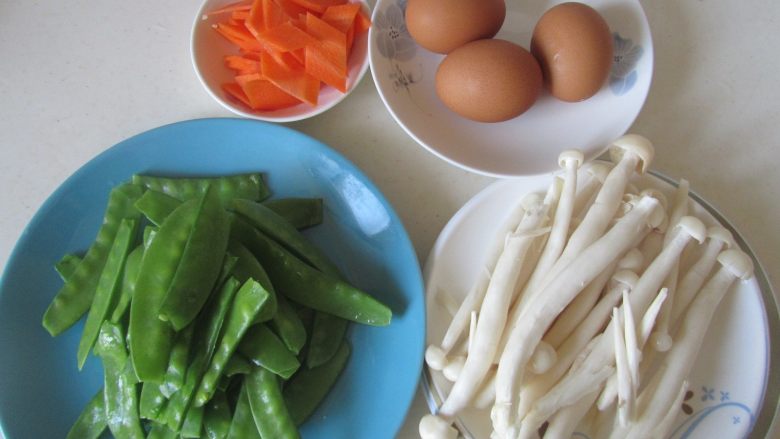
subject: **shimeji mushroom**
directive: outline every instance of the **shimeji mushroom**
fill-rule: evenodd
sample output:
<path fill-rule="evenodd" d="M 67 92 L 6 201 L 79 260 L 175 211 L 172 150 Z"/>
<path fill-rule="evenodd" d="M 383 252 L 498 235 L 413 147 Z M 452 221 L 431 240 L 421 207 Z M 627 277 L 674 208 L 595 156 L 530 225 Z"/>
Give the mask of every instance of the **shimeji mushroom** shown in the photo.
<path fill-rule="evenodd" d="M 635 287 L 631 293 L 631 300 L 635 312 L 644 314 L 672 267 L 679 258 L 682 251 L 691 240 L 703 241 L 705 233 L 705 227 L 701 221 L 694 217 L 687 216 L 682 218 L 676 228 L 677 232 L 674 237 L 648 267 L 640 277 Z M 615 358 L 614 344 L 610 340 L 602 339 L 584 365 L 577 371 L 570 370 L 570 374 L 580 375 L 580 379 L 590 379 L 589 376 L 609 365 L 614 364 Z M 614 320 L 608 326 L 604 333 L 609 333 L 614 330 Z M 562 383 L 558 383 L 550 392 L 557 391 L 555 387 L 559 387 Z M 501 370 L 499 364 L 499 377 Z"/>
<path fill-rule="evenodd" d="M 573 216 L 580 219 L 584 216 L 588 209 L 595 199 L 597 192 L 605 180 L 611 168 L 607 163 L 592 163 L 585 168 L 586 173 L 589 177 L 578 189 L 575 198 L 573 210 Z"/>
<path fill-rule="evenodd" d="M 430 414 L 423 416 L 418 426 L 421 439 L 456 439 L 458 436 L 458 432 L 450 423 L 439 417 L 434 415 Z"/>
<path fill-rule="evenodd" d="M 527 210 L 515 233 L 507 237 L 505 245 L 490 279 L 480 310 L 471 350 L 462 369 L 449 394 L 437 413 L 444 418 L 450 418 L 467 406 L 479 387 L 490 367 L 497 351 L 501 333 L 503 332 L 507 317 L 507 312 L 517 283 L 522 282 L 519 278 L 525 257 L 536 236 L 536 230 L 543 225 L 549 205 L 542 204 Z"/>
<path fill-rule="evenodd" d="M 504 435 L 507 429 L 514 421 L 513 413 L 516 409 L 516 396 L 523 378 L 524 371 L 531 355 L 547 329 L 564 307 L 590 282 L 603 270 L 627 251 L 646 228 L 655 226 L 654 220 L 658 220 L 658 200 L 645 196 L 636 207 L 606 233 L 588 246 L 550 281 L 537 296 L 538 300 L 532 301 L 512 328 L 505 348 L 499 362 L 496 379 L 496 402 L 492 411 L 494 430 L 500 435 Z M 606 183 L 602 191 L 607 188 Z"/>
<path fill-rule="evenodd" d="M 691 303 L 677 333 L 677 340 L 665 357 L 662 364 L 654 376 L 647 389 L 643 391 L 639 401 L 639 416 L 629 431 L 628 438 L 645 438 L 648 432 L 662 422 L 669 409 L 669 402 L 674 400 L 691 370 L 711 320 L 719 304 L 737 279 L 747 280 L 753 275 L 753 265 L 751 260 L 742 250 L 730 249 L 720 253 L 717 259 L 721 266 L 702 288 Z"/>
<path fill-rule="evenodd" d="M 554 438 L 570 438 L 574 434 L 575 430 L 589 410 L 598 396 L 598 392 L 591 392 L 572 405 L 563 408 L 550 418 L 548 426 L 545 432 L 545 437 Z"/>

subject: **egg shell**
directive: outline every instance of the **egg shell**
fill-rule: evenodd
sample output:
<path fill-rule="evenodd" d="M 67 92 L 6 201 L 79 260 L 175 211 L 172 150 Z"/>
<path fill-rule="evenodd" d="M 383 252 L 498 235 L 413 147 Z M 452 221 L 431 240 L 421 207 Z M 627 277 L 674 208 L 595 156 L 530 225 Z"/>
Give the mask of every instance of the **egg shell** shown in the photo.
<path fill-rule="evenodd" d="M 409 0 L 407 5 L 405 18 L 408 31 L 417 44 L 430 51 L 445 54 L 471 41 L 486 38 L 492 38 L 500 29 L 505 19 L 506 11 L 504 0 Z"/>
<path fill-rule="evenodd" d="M 437 69 L 435 80 L 437 95 L 446 106 L 463 117 L 480 122 L 500 122 L 516 117 L 530 108 L 539 96 L 542 86 L 542 74 L 538 63 L 527 50 L 511 42 L 499 39 L 484 39 L 468 43 L 456 49 L 446 56 Z"/>
<path fill-rule="evenodd" d="M 531 44 L 531 52 L 538 60 L 543 72 L 545 86 L 554 97 L 569 102 L 581 101 L 595 95 L 605 83 L 612 65 L 613 51 L 613 40 L 607 23 L 595 9 L 582 3 L 569 2 L 560 4 L 546 11 L 534 28 Z"/>

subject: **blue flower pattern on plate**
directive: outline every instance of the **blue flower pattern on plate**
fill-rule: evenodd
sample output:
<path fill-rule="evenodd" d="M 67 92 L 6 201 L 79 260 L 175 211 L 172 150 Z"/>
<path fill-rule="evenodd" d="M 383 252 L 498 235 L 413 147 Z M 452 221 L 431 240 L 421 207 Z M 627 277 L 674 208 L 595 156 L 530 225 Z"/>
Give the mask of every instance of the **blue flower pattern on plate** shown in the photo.
<path fill-rule="evenodd" d="M 636 44 L 629 38 L 624 38 L 618 33 L 613 33 L 613 63 L 609 80 L 609 86 L 613 93 L 618 96 L 624 95 L 630 91 L 636 83 L 638 78 L 638 74 L 635 68 L 644 51 L 641 45 Z"/>
<path fill-rule="evenodd" d="M 385 57 L 392 60 L 403 61 L 411 59 L 414 55 L 416 51 L 416 45 L 406 28 L 405 19 L 406 0 L 403 0 L 395 4 L 391 4 L 383 11 L 377 11 L 373 25 L 374 25 L 377 35 L 376 42 L 379 52 Z"/>

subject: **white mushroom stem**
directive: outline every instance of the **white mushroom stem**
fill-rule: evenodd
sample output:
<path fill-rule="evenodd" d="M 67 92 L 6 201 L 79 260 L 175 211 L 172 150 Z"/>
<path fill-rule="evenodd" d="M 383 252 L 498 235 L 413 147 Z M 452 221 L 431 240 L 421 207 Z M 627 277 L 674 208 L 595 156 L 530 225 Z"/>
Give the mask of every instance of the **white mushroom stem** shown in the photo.
<path fill-rule="evenodd" d="M 623 329 L 625 325 L 618 308 L 613 308 L 613 339 L 616 361 L 615 377 L 617 375 L 618 391 L 617 419 L 620 425 L 624 426 L 629 423 L 634 407 L 634 402 L 635 396 L 633 390 L 633 386 L 630 369 L 628 362 L 628 354 Z"/>
<path fill-rule="evenodd" d="M 563 408 L 550 418 L 548 426 L 545 432 L 545 437 L 556 438 L 570 438 L 574 434 L 575 430 L 585 416 L 592 405 L 598 396 L 598 392 L 591 392 L 572 405 Z"/>
<path fill-rule="evenodd" d="M 630 298 L 627 292 L 623 292 L 623 312 L 622 317 L 624 325 L 624 339 L 627 362 L 632 388 L 632 396 L 638 393 L 640 381 L 639 376 L 639 365 L 642 353 L 638 338 L 637 329 L 635 322 L 634 314 L 631 305 Z"/>
<path fill-rule="evenodd" d="M 463 301 L 455 314 L 441 342 L 441 349 L 446 353 L 450 352 L 462 335 L 464 330 L 468 327 L 470 317 L 472 313 L 478 310 L 481 305 L 485 295 L 490 276 L 489 272 L 485 271 L 478 278 L 475 284 L 469 293 Z"/>
<path fill-rule="evenodd" d="M 629 291 L 636 283 L 638 276 L 630 271 L 620 271 L 613 276 L 614 284 L 603 296 L 593 309 L 564 342 L 557 351 L 558 359 L 551 369 L 544 374 L 535 377 L 522 387 L 519 399 L 518 417 L 522 419 L 530 409 L 531 404 L 551 389 L 573 364 L 579 355 L 603 327 L 609 316 L 613 306 L 618 303 L 624 291 Z"/>
<path fill-rule="evenodd" d="M 589 207 L 595 199 L 596 194 L 606 178 L 612 166 L 604 162 L 592 162 L 584 168 L 587 176 L 582 183 L 578 182 L 578 186 L 573 209 L 573 217 L 582 218 Z"/>
<path fill-rule="evenodd" d="M 703 223 L 695 217 L 683 217 L 677 227 L 677 232 L 674 237 L 669 243 L 648 267 L 639 279 L 631 294 L 631 303 L 634 312 L 644 314 L 672 267 L 679 258 L 680 254 L 690 240 L 694 238 L 699 241 L 704 239 L 705 229 Z M 582 369 L 586 371 L 602 370 L 605 366 L 615 364 L 615 354 L 614 345 L 611 341 L 602 339 L 600 343 L 594 348 L 594 353 L 589 356 L 587 364 L 583 365 Z M 614 322 L 610 322 L 604 333 L 614 331 Z M 571 371 L 570 374 L 583 374 L 579 371 Z"/>
<path fill-rule="evenodd" d="M 700 257 L 681 278 L 678 286 L 677 301 L 672 314 L 672 321 L 677 322 L 711 272 L 715 265 L 718 254 L 724 249 L 733 248 L 734 242 L 732 234 L 726 229 L 720 226 L 712 226 L 707 231 L 708 240 Z"/>
<path fill-rule="evenodd" d="M 616 263 L 611 264 L 601 273 L 580 293 L 576 297 L 564 310 L 557 318 L 551 327 L 544 336 L 544 341 L 554 348 L 558 348 L 589 313 L 598 300 L 604 288 L 614 271 Z"/>
<path fill-rule="evenodd" d="M 722 252 L 717 258 L 721 266 L 704 286 L 691 304 L 677 333 L 677 339 L 672 349 L 668 352 L 653 379 L 654 383 L 645 390 L 640 398 L 640 408 L 639 417 L 629 433 L 628 438 L 645 438 L 648 432 L 661 423 L 668 411 L 669 401 L 674 400 L 694 364 L 708 327 L 719 304 L 737 279 L 749 279 L 753 274 L 753 265 L 751 259 L 740 250 L 733 249 Z"/>
<path fill-rule="evenodd" d="M 473 407 L 480 409 L 489 409 L 492 405 L 495 399 L 495 369 L 491 368 L 483 381 L 479 391 L 473 400 Z"/>
<path fill-rule="evenodd" d="M 657 219 L 658 200 L 647 196 L 628 214 L 604 235 L 586 248 L 565 268 L 544 287 L 537 300 L 531 302 L 511 328 L 507 344 L 499 362 L 496 381 L 496 404 L 494 408 L 494 429 L 501 436 L 513 422 L 516 409 L 516 397 L 523 379 L 523 374 L 531 355 L 547 329 L 555 318 L 573 299 L 576 295 L 602 271 L 630 248 L 636 239 L 644 233 L 648 226 L 653 227 L 651 219 Z"/>
<path fill-rule="evenodd" d="M 637 349 L 641 351 L 650 336 L 658 314 L 665 299 L 667 294 L 667 289 L 663 287 L 659 293 L 647 309 L 641 321 L 639 331 L 637 343 Z M 611 405 L 618 393 L 618 387 L 617 376 L 612 376 L 607 382 L 604 389 L 598 399 L 597 406 L 600 411 L 604 411 Z M 639 377 L 643 376 L 643 373 L 637 373 L 637 378 L 634 382 L 635 387 L 635 391 L 638 391 Z M 642 358 L 643 361 L 641 370 L 644 371 L 649 359 Z"/>
<path fill-rule="evenodd" d="M 674 400 L 669 406 L 667 413 L 659 424 L 657 424 L 650 434 L 650 437 L 659 438 L 663 438 L 668 437 L 670 432 L 671 432 L 679 412 L 679 408 L 684 400 L 684 396 L 687 391 L 689 386 L 689 381 L 685 380 L 680 388 L 677 395 Z"/>
<path fill-rule="evenodd" d="M 469 405 L 470 400 L 476 392 L 490 366 L 498 348 L 498 343 L 506 322 L 508 308 L 522 269 L 524 260 L 535 237 L 532 232 L 542 224 L 546 217 L 544 205 L 527 210 L 517 229 L 516 233 L 507 238 L 504 249 L 499 258 L 488 285 L 479 313 L 479 317 L 470 352 L 458 378 L 439 411 L 444 417 L 452 417 L 459 411 Z"/>

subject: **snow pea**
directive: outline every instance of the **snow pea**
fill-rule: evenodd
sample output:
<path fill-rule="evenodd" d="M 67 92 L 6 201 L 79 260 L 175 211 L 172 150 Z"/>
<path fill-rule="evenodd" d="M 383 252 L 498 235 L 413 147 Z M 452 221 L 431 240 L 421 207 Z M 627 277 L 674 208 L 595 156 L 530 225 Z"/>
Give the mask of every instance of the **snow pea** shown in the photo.
<path fill-rule="evenodd" d="M 333 386 L 341 372 L 344 368 L 350 355 L 349 343 L 343 341 L 333 357 L 322 365 L 309 369 L 303 368 L 286 383 L 283 393 L 284 401 L 295 424 L 300 426 L 314 412 Z"/>
<path fill-rule="evenodd" d="M 263 204 L 241 199 L 235 199 L 232 204 L 232 209 L 251 225 L 278 242 L 298 257 L 307 262 L 319 270 L 331 276 L 340 278 L 341 276 L 338 269 L 321 250 L 309 242 L 304 235 L 282 217 Z"/>
<path fill-rule="evenodd" d="M 278 292 L 303 305 L 359 323 L 376 326 L 384 326 L 389 324 L 392 316 L 390 309 L 367 293 L 335 277 L 323 273 L 309 266 L 279 244 L 256 229 L 249 231 L 242 227 L 243 241 L 256 256 L 266 270 L 273 284 Z M 234 227 L 241 222 L 235 221 Z"/>
<path fill-rule="evenodd" d="M 162 383 L 167 367 L 173 340 L 173 329 L 169 322 L 158 319 L 158 312 L 175 275 L 177 267 L 196 217 L 199 200 L 191 200 L 184 203 L 169 216 L 160 227 L 143 256 L 130 309 L 130 321 L 129 325 L 131 357 L 138 376 L 142 381 Z"/>
<path fill-rule="evenodd" d="M 103 389 L 100 389 L 87 404 L 67 434 L 66 439 L 97 439 L 107 427 Z"/>
<path fill-rule="evenodd" d="M 229 236 L 230 220 L 220 204 L 215 191 L 208 188 L 200 199 L 194 222 L 191 227 L 187 241 L 180 258 L 174 275 L 159 311 L 159 318 L 170 322 L 177 332 L 186 326 L 195 318 L 207 299 L 219 275 Z"/>
<path fill-rule="evenodd" d="M 306 355 L 306 364 L 308 368 L 317 367 L 331 359 L 335 354 L 342 342 L 348 325 L 347 321 L 343 319 L 324 312 L 317 312 L 315 315 L 309 343 L 309 348 Z"/>
<path fill-rule="evenodd" d="M 157 226 L 147 225 L 143 231 L 143 245 L 144 249 L 148 248 L 155 236 L 159 229 Z"/>
<path fill-rule="evenodd" d="M 277 295 L 277 312 L 269 323 L 270 327 L 276 332 L 289 350 L 295 354 L 299 353 L 306 343 L 307 337 L 306 329 L 295 309 L 283 295 Z"/>
<path fill-rule="evenodd" d="M 56 263 L 54 268 L 58 273 L 63 281 L 63 282 L 67 282 L 67 281 L 81 262 L 82 258 L 77 255 L 73 254 L 66 254 Z"/>
<path fill-rule="evenodd" d="M 224 377 L 231 377 L 235 375 L 243 375 L 248 374 L 251 370 L 252 366 L 248 360 L 239 353 L 234 353 L 230 358 L 224 369 L 223 373 Z"/>
<path fill-rule="evenodd" d="M 238 290 L 239 284 L 235 278 L 229 277 L 216 294 L 212 295 L 205 308 L 207 312 L 202 319 L 198 320 L 195 334 L 192 359 L 187 369 L 183 386 L 179 391 L 172 395 L 166 410 L 166 420 L 168 427 L 175 431 L 180 431 L 184 418 L 202 378 L 209 364 L 218 340 L 219 335 L 232 302 Z"/>
<path fill-rule="evenodd" d="M 288 350 L 282 341 L 264 324 L 256 324 L 247 331 L 238 347 L 238 351 L 251 361 L 257 366 L 261 366 L 285 379 L 289 378 L 298 370 L 300 363 L 294 354 Z"/>
<path fill-rule="evenodd" d="M 263 204 L 283 218 L 289 223 L 299 230 L 315 226 L 321 224 L 323 220 L 323 203 L 321 198 L 283 198 L 279 199 L 264 200 Z"/>
<path fill-rule="evenodd" d="M 145 438 L 139 417 L 139 405 L 135 375 L 125 347 L 125 338 L 121 327 L 106 320 L 102 325 L 95 350 L 103 361 L 104 373 L 104 402 L 108 427 L 114 436 L 118 438 Z"/>
<path fill-rule="evenodd" d="M 121 321 L 129 308 L 137 279 L 144 248 L 141 244 L 130 252 L 126 259 L 122 277 L 122 283 L 119 294 L 119 298 L 109 320 L 115 324 Z"/>
<path fill-rule="evenodd" d="M 257 367 L 244 379 L 253 419 L 261 437 L 278 439 L 291 438 L 300 438 L 300 435 L 284 401 L 278 377 L 273 373 L 262 367 Z"/>
<path fill-rule="evenodd" d="M 152 223 L 157 226 L 161 225 L 165 218 L 177 207 L 181 204 L 181 201 L 164 193 L 153 190 L 147 190 L 135 203 L 135 207 Z"/>
<path fill-rule="evenodd" d="M 82 368 L 95 342 L 103 322 L 107 316 L 113 303 L 117 301 L 117 294 L 120 290 L 121 280 L 124 265 L 137 231 L 138 221 L 133 219 L 123 219 L 120 223 L 113 243 L 108 253 L 106 262 L 98 281 L 92 304 L 89 310 L 77 351 L 78 369 Z"/>
<path fill-rule="evenodd" d="M 136 175 L 132 176 L 132 182 L 143 186 L 149 189 L 164 193 L 182 201 L 197 198 L 203 194 L 208 186 L 213 186 L 217 191 L 218 197 L 223 205 L 227 205 L 235 198 L 242 198 L 259 201 L 268 197 L 271 194 L 260 173 L 252 173 L 229 176 L 215 177 L 188 177 L 176 178 L 142 175 Z"/>
<path fill-rule="evenodd" d="M 134 207 L 134 201 L 141 196 L 142 190 L 138 185 L 124 184 L 114 188 L 110 193 L 102 224 L 94 241 L 87 251 L 81 262 L 53 299 L 44 314 L 41 325 L 53 336 L 58 335 L 78 321 L 90 307 L 97 285 L 99 277 L 107 258 L 109 250 L 113 242 L 121 220 L 127 218 L 140 219 L 140 214 Z"/>
<path fill-rule="evenodd" d="M 177 432 L 170 430 L 167 426 L 160 424 L 153 424 L 146 439 L 178 439 L 179 436 Z"/>
<path fill-rule="evenodd" d="M 188 411 L 183 424 L 181 433 L 180 434 L 182 438 L 199 438 L 201 435 L 205 407 L 199 407 L 191 406 Z"/>
<path fill-rule="evenodd" d="M 172 348 L 167 370 L 162 385 L 159 386 L 161 392 L 166 398 L 170 398 L 172 394 L 179 390 L 183 386 L 191 348 L 195 325 L 190 325 L 176 335 L 176 339 Z"/>
<path fill-rule="evenodd" d="M 230 429 L 231 421 L 231 416 L 230 409 L 225 392 L 218 391 L 206 406 L 203 421 L 203 431 L 207 439 L 222 439 L 226 438 Z"/>
<path fill-rule="evenodd" d="M 260 434 L 255 424 L 248 396 L 247 386 L 245 382 L 241 387 L 236 405 L 227 438 L 230 439 L 262 439 Z"/>
<path fill-rule="evenodd" d="M 236 256 L 238 259 L 234 271 L 235 277 L 242 283 L 251 278 L 260 283 L 269 292 L 269 298 L 268 302 L 258 314 L 255 319 L 255 322 L 264 322 L 270 320 L 277 312 L 277 302 L 276 295 L 268 275 L 252 253 L 244 246 L 231 238 L 228 248 L 229 253 Z"/>
<path fill-rule="evenodd" d="M 167 401 L 166 396 L 163 394 L 159 385 L 152 383 L 144 383 L 141 390 L 139 406 L 139 414 L 141 418 L 158 422 L 161 422 L 164 411 Z"/>
<path fill-rule="evenodd" d="M 220 333 L 220 339 L 209 366 L 202 379 L 194 400 L 195 406 L 202 406 L 212 397 L 226 364 L 236 349 L 241 339 L 251 325 L 256 315 L 268 301 L 269 293 L 259 282 L 249 279 L 244 283 L 236 294 Z"/>

